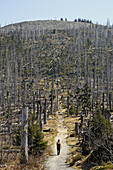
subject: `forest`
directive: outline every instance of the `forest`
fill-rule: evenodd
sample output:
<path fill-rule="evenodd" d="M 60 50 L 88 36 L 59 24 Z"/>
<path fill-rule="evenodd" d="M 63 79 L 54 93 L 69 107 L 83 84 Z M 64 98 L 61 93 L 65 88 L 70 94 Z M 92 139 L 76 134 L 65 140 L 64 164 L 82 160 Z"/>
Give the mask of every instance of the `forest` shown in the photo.
<path fill-rule="evenodd" d="M 113 29 L 108 22 L 106 26 L 97 24 L 82 22 L 59 21 L 49 20 L 51 21 L 22 22 L 24 23 L 13 24 L 0 28 L 0 164 L 2 168 L 13 166 L 13 169 L 31 168 L 35 167 L 41 170 L 44 168 L 44 160 L 51 154 L 50 146 L 54 143 L 54 139 L 57 134 L 57 128 L 53 125 L 57 125 L 59 108 L 65 109 L 64 116 L 64 123 L 68 130 L 67 144 L 70 146 L 70 154 L 67 160 L 67 165 L 73 168 L 86 169 L 113 168 L 112 161 L 113 163 L 113 127 L 112 123 L 113 105 Z M 15 160 L 16 163 L 12 165 Z"/>

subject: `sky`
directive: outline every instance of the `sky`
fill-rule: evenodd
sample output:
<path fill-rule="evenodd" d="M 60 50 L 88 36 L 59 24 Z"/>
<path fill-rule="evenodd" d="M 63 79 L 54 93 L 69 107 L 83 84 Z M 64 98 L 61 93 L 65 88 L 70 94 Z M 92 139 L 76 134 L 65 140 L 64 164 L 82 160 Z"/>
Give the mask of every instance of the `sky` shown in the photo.
<path fill-rule="evenodd" d="M 0 0 L 0 22 L 1 26 L 4 26 L 12 23 L 16 23 L 25 21 L 44 20 L 60 20 L 60 18 L 67 18 L 68 21 L 73 21 L 78 18 L 90 20 L 94 23 L 103 24 L 101 25 L 106 25 L 108 17 L 110 21 L 111 26 L 113 23 L 113 0 Z"/>

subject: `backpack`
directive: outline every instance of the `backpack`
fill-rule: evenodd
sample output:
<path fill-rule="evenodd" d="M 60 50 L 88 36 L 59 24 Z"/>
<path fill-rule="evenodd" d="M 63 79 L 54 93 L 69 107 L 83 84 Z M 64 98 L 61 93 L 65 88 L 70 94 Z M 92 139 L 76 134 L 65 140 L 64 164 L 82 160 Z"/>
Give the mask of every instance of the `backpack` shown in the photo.
<path fill-rule="evenodd" d="M 57 149 L 60 149 L 61 143 L 59 142 L 57 142 Z"/>

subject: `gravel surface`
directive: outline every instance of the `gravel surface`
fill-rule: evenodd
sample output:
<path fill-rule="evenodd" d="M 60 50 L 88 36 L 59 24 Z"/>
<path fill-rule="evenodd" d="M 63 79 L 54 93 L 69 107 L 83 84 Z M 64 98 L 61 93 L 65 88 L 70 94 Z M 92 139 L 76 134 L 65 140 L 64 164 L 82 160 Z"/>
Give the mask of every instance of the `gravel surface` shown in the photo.
<path fill-rule="evenodd" d="M 59 118 L 57 126 L 58 133 L 55 139 L 55 140 L 52 150 L 53 148 L 53 155 L 52 153 L 48 160 L 45 167 L 46 170 L 66 170 L 64 169 L 72 170 L 73 168 L 67 166 L 66 162 L 65 164 L 67 158 L 69 154 L 69 145 L 68 147 L 66 141 L 67 133 L 67 129 L 64 125 L 63 127 L 63 121 L 64 119 L 62 113 L 61 115 L 60 113 Z M 62 146 L 60 155 L 57 155 L 56 143 L 58 140 L 59 138 L 61 142 L 61 144 Z"/>

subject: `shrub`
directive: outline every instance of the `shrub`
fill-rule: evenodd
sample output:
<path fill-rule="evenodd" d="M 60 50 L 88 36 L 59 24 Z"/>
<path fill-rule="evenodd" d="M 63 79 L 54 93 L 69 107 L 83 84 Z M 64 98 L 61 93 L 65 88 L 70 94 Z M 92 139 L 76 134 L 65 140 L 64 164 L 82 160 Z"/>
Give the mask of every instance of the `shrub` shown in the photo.
<path fill-rule="evenodd" d="M 31 153 L 35 155 L 38 153 L 40 153 L 40 151 L 46 149 L 47 145 L 47 141 L 46 143 L 43 139 L 44 137 L 43 132 L 41 132 L 38 125 L 36 124 L 34 125 L 29 125 L 28 130 L 28 139 L 29 153 Z M 19 128 L 16 134 L 14 145 L 16 146 L 20 146 L 21 144 L 21 129 Z"/>
<path fill-rule="evenodd" d="M 96 108 L 96 112 L 92 120 L 90 121 L 89 128 L 84 134 L 83 140 L 84 139 L 82 143 L 83 155 L 85 155 L 89 154 L 91 150 L 93 151 L 87 161 L 91 162 L 98 163 L 99 166 L 102 162 L 107 162 L 112 160 L 112 157 L 113 153 L 111 149 L 113 139 L 112 134 L 112 128 L 109 119 L 105 119 L 101 112 L 100 107 L 97 102 Z"/>
<path fill-rule="evenodd" d="M 37 125 L 33 125 L 30 127 L 29 128 L 30 131 L 29 132 L 31 133 L 29 137 L 32 138 L 30 145 L 31 144 L 29 147 L 29 151 L 31 152 L 32 150 L 32 153 L 36 155 L 38 153 L 40 153 L 40 151 L 46 149 L 47 145 L 47 144 L 48 143 L 43 140 L 44 136 L 42 132 L 40 130 L 38 125 L 36 124 Z"/>
<path fill-rule="evenodd" d="M 72 115 L 75 113 L 74 108 L 72 105 L 69 110 L 69 114 Z"/>

